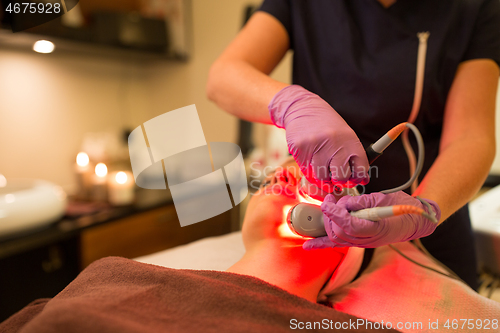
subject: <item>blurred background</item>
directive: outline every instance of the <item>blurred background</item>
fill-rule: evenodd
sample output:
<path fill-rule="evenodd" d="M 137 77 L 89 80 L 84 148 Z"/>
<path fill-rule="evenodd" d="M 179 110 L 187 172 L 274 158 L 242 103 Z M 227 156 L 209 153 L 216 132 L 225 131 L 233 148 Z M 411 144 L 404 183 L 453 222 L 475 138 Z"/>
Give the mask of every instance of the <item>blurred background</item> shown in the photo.
<path fill-rule="evenodd" d="M 218 108 L 206 98 L 205 89 L 209 67 L 237 33 L 260 1 L 236 0 L 85 0 L 78 2 L 66 0 L 69 12 L 49 22 L 15 33 L 10 29 L 20 22 L 5 11 L 8 4 L 4 0 L 0 41 L 0 296 L 0 321 L 36 298 L 53 296 L 94 260 L 111 255 L 133 258 L 190 242 L 200 238 L 228 233 L 239 229 L 245 203 L 209 220 L 181 228 L 168 190 L 144 190 L 135 186 L 131 172 L 127 142 L 129 132 L 157 115 L 192 104 L 196 105 L 207 142 L 225 141 L 239 144 L 245 154 L 248 172 L 255 168 L 253 186 L 258 187 L 267 155 L 272 165 L 279 164 L 288 154 L 283 132 L 265 125 L 252 125 L 242 122 Z M 291 64 L 289 54 L 272 76 L 289 83 Z M 36 1 L 45 4 L 57 1 Z"/>
<path fill-rule="evenodd" d="M 212 1 L 188 0 L 185 14 L 190 16 L 185 23 L 186 44 L 185 59 L 169 58 L 160 54 L 155 57 L 138 53 L 136 49 L 115 47 L 124 52 L 107 54 L 104 50 L 84 49 L 90 43 L 82 42 L 71 49 L 76 44 L 74 40 L 59 39 L 52 54 L 41 54 L 33 51 L 31 42 L 23 46 L 10 47 L 5 39 L 15 39 L 22 37 L 5 30 L 0 37 L 0 73 L 0 119 L 0 171 L 7 177 L 25 177 L 46 179 L 61 186 L 70 193 L 74 192 L 76 184 L 72 164 L 86 134 L 106 132 L 121 139 L 125 131 L 133 129 L 149 119 L 168 111 L 192 104 L 196 104 L 207 141 L 221 141 L 238 142 L 238 120 L 219 109 L 205 97 L 205 88 L 209 67 L 242 26 L 246 6 L 250 4 L 258 5 L 259 1 L 222 0 Z M 277 78 L 289 82 L 289 62 L 280 65 L 275 72 Z M 105 4 L 115 2 L 117 11 L 128 9 L 127 4 L 134 1 L 99 1 Z M 258 131 L 254 137 L 260 143 L 264 140 Z M 97 8 L 99 2 L 84 0 L 80 3 L 95 3 Z M 48 37 L 42 34 L 39 39 Z"/>
<path fill-rule="evenodd" d="M 70 11 L 61 17 L 21 32 L 11 33 L 12 18 L 4 14 L 0 31 L 0 296 L 0 321 L 35 298 L 53 296 L 94 260 L 111 254 L 132 258 L 206 237 L 230 232 L 239 229 L 244 204 L 206 222 L 180 228 L 168 191 L 142 191 L 133 185 L 127 146 L 128 133 L 149 119 L 180 107 L 196 104 L 207 142 L 221 141 L 238 143 L 242 149 L 247 161 L 250 185 L 258 186 L 263 166 L 279 164 L 286 156 L 287 150 L 283 132 L 265 125 L 250 125 L 224 112 L 206 98 L 205 87 L 210 66 L 241 28 L 245 20 L 260 1 L 236 0 L 83 0 L 78 3 L 67 0 Z M 486 227 L 486 241 L 497 250 L 485 250 L 493 270 L 497 269 L 500 247 Z M 290 83 L 291 53 L 271 75 L 281 81 Z M 486 189 L 493 187 L 500 177 L 500 153 L 497 154 Z M 495 120 L 500 129 L 500 116 Z"/>

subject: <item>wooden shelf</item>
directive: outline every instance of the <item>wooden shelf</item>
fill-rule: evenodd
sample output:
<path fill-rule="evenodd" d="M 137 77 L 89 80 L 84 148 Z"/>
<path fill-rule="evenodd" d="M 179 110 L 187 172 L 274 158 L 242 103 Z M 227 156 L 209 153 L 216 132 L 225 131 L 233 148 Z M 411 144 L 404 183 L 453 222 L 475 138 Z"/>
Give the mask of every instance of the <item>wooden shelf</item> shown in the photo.
<path fill-rule="evenodd" d="M 23 32 L 13 33 L 9 30 L 5 29 L 0 29 L 0 44 L 3 49 L 9 49 L 24 52 L 34 52 L 32 49 L 34 43 L 39 40 L 48 40 L 53 42 L 56 46 L 54 54 L 112 58 L 119 58 L 123 60 L 152 61 L 181 60 L 184 61 L 185 59 L 178 58 L 164 54 L 110 46 L 88 42 L 75 41 L 68 39 L 46 35 L 29 33 Z"/>
<path fill-rule="evenodd" d="M 160 208 L 121 219 L 82 231 L 80 240 L 82 269 L 97 259 L 109 256 L 119 256 L 129 258 L 133 258 L 153 253 L 197 240 L 201 238 L 225 234 L 231 232 L 232 220 L 230 211 L 193 225 L 181 227 L 173 204 Z"/>

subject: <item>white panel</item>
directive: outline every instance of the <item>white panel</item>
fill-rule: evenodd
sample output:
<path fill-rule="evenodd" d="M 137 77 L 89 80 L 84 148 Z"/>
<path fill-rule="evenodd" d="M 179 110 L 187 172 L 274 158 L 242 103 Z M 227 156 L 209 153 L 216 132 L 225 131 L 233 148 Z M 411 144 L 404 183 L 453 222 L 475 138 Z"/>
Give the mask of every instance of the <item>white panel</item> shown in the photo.
<path fill-rule="evenodd" d="M 140 126 L 133 130 L 130 134 L 128 138 L 128 144 L 131 163 L 132 169 L 134 175 L 134 179 L 137 181 L 139 174 L 152 164 L 151 160 L 143 133 Z"/>
<path fill-rule="evenodd" d="M 152 153 L 153 159 L 156 162 L 168 157 L 187 150 L 201 146 L 206 145 L 206 143 L 201 123 L 195 106 L 194 104 L 165 113 L 150 120 L 144 123 L 146 133 Z"/>
<path fill-rule="evenodd" d="M 220 169 L 205 176 L 193 180 L 169 187 L 171 192 L 175 207 L 181 226 L 189 225 L 211 218 L 231 209 L 232 207 L 225 181 L 221 170 Z"/>

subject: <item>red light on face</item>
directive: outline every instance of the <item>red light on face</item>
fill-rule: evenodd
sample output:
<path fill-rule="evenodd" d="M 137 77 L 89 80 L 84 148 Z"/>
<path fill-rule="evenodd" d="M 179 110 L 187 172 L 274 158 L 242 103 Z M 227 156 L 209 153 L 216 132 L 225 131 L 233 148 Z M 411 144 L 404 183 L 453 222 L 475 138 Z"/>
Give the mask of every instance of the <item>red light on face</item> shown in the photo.
<path fill-rule="evenodd" d="M 300 193 L 299 191 L 298 198 L 300 202 L 310 203 L 318 205 L 321 205 L 322 202 L 319 200 L 317 200 L 309 196 L 305 193 Z"/>

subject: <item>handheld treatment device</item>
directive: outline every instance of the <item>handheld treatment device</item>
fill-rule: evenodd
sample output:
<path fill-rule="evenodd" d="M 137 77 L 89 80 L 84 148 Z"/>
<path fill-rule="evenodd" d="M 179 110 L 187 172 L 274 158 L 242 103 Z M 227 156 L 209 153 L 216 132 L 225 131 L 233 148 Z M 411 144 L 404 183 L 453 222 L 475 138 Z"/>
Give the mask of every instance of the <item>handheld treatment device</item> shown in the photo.
<path fill-rule="evenodd" d="M 321 237 L 327 235 L 323 223 L 323 214 L 319 205 L 311 203 L 299 203 L 290 209 L 287 215 L 287 223 L 291 231 L 298 235 L 306 237 Z M 409 123 L 403 123 L 396 126 L 365 150 L 370 164 L 375 161 L 392 142 L 407 128 L 411 129 L 416 136 L 419 150 L 418 161 L 415 171 L 411 178 L 404 184 L 396 188 L 382 191 L 380 193 L 391 193 L 406 189 L 416 180 L 422 170 L 424 155 L 424 150 L 423 141 L 419 131 L 415 126 Z M 416 214 L 421 215 L 437 223 L 435 216 L 430 215 L 422 209 L 415 206 L 407 205 L 397 205 L 393 206 L 368 208 L 349 213 L 358 218 L 370 220 L 375 222 L 381 219 L 393 216 L 408 214 Z M 314 200 L 323 201 L 326 195 L 330 194 L 334 195 L 337 201 L 345 195 L 355 196 L 360 194 L 356 188 L 343 188 L 339 186 L 334 186 L 332 192 L 328 193 L 322 189 L 315 185 L 310 183 L 305 177 L 302 177 L 299 186 L 299 194 L 307 200 L 314 199 Z M 430 205 L 425 201 L 417 197 L 423 204 L 430 208 Z"/>
<path fill-rule="evenodd" d="M 287 223 L 289 227 L 295 234 L 306 237 L 321 237 L 327 235 L 323 222 L 323 213 L 320 206 L 309 203 L 299 203 L 289 210 L 287 217 Z M 376 222 L 382 219 L 394 216 L 409 214 L 414 214 L 421 215 L 436 223 L 437 223 L 436 217 L 427 213 L 422 209 L 418 207 L 410 205 L 395 205 L 393 206 L 369 208 L 350 212 L 352 216 Z M 424 205 L 431 207 L 427 202 L 417 197 Z"/>
<path fill-rule="evenodd" d="M 300 203 L 289 210 L 287 217 L 287 223 L 291 231 L 300 236 L 309 237 L 313 237 L 313 238 L 325 236 L 327 235 L 323 222 L 323 213 L 318 205 L 307 203 Z"/>

